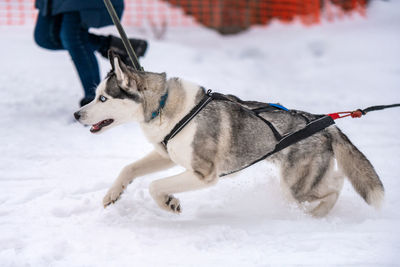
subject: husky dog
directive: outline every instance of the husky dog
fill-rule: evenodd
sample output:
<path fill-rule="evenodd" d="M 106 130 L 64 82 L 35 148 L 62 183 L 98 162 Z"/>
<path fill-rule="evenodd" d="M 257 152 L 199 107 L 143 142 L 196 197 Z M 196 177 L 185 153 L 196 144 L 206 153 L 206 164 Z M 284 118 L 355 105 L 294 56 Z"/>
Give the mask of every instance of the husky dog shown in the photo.
<path fill-rule="evenodd" d="M 174 213 L 180 213 L 182 209 L 179 201 L 173 194 L 204 188 L 215 184 L 221 174 L 240 169 L 273 150 L 277 142 L 270 127 L 262 120 L 251 113 L 247 109 L 263 107 L 265 103 L 253 101 L 243 101 L 232 95 L 225 96 L 231 101 L 212 101 L 199 112 L 165 147 L 162 142 L 174 127 L 206 94 L 204 88 L 178 78 L 166 79 L 166 73 L 138 72 L 127 66 L 117 57 L 110 54 L 112 70 L 96 89 L 96 99 L 73 114 L 81 124 L 91 125 L 90 132 L 101 133 L 119 124 L 134 121 L 138 122 L 146 137 L 154 146 L 154 150 L 143 158 L 124 167 L 103 200 L 104 207 L 118 200 L 126 187 L 137 177 L 169 168 L 175 165 L 183 166 L 186 170 L 179 174 L 151 182 L 149 189 L 150 194 L 161 208 Z M 286 196 L 298 203 L 308 203 L 308 212 L 317 218 L 326 215 L 336 203 L 345 177 L 349 179 L 354 188 L 368 204 L 379 207 L 384 197 L 384 188 L 377 174 L 369 161 L 336 126 L 331 126 L 266 158 L 280 167 L 281 185 Z M 283 135 L 296 131 L 304 127 L 308 120 L 313 120 L 316 115 L 300 111 L 292 110 L 288 111 L 273 109 L 259 114 L 268 121 Z"/>

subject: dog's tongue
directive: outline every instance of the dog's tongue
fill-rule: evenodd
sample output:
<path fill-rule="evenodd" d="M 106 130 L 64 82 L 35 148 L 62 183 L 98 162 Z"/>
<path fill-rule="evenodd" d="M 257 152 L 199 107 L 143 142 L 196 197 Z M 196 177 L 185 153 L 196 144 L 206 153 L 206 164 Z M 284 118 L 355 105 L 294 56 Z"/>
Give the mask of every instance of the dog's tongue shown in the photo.
<path fill-rule="evenodd" d="M 100 126 L 102 122 L 99 122 L 99 123 L 92 125 L 91 130 L 99 130 L 100 128 Z"/>

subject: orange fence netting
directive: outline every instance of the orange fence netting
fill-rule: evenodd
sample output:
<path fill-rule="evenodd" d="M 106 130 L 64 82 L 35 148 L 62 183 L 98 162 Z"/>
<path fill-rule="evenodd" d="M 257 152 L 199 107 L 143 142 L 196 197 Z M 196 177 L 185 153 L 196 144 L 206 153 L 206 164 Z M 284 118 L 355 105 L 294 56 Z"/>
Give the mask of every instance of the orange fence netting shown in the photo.
<path fill-rule="evenodd" d="M 142 27 L 148 24 L 165 24 L 172 27 L 187 26 L 192 26 L 199 23 L 211 28 L 215 29 L 222 33 L 235 33 L 246 29 L 252 25 L 267 25 L 273 18 L 285 22 L 290 22 L 296 19 L 306 25 L 310 25 L 320 22 L 322 16 L 330 20 L 354 12 L 364 15 L 369 0 L 161 0 L 126 0 L 123 21 L 123 25 L 130 26 Z M 34 0 L 0 0 L 0 26 L 27 25 L 34 24 L 37 12 L 34 8 Z"/>

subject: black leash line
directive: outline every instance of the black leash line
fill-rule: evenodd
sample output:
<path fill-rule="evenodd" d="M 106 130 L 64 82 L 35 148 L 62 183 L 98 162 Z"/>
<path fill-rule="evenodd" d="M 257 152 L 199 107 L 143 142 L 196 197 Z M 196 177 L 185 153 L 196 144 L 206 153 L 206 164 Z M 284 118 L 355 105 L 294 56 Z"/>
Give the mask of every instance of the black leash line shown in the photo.
<path fill-rule="evenodd" d="M 133 64 L 134 69 L 138 70 L 139 71 L 144 71 L 143 67 L 141 66 L 135 53 L 122 26 L 113 6 L 110 0 L 104 0 L 104 4 L 105 4 L 109 14 L 110 14 L 111 18 L 119 33 L 125 48 L 131 61 Z"/>
<path fill-rule="evenodd" d="M 337 112 L 335 113 L 328 114 L 333 120 L 338 119 L 350 116 L 353 118 L 359 118 L 363 115 L 366 115 L 368 112 L 381 110 L 389 108 L 398 107 L 400 107 L 400 104 L 393 104 L 389 105 L 379 105 L 373 106 L 363 109 L 358 109 L 354 111 Z"/>
<path fill-rule="evenodd" d="M 386 105 L 382 105 L 372 106 L 367 108 L 363 110 L 361 110 L 364 116 L 367 112 L 381 110 L 389 108 L 398 107 L 400 107 L 400 103 L 398 104 Z"/>

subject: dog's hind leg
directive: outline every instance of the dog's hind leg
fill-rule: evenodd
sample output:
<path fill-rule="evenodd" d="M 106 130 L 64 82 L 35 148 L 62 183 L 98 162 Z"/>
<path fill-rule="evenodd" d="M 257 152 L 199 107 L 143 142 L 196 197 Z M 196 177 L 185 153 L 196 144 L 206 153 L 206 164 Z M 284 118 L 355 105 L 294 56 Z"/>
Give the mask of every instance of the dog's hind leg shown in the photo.
<path fill-rule="evenodd" d="M 170 159 L 162 156 L 154 150 L 143 158 L 135 162 L 124 167 L 123 169 L 103 199 L 103 203 L 104 207 L 108 206 L 108 205 L 117 201 L 120 196 L 125 188 L 131 183 L 133 179 L 151 173 L 167 169 L 175 165 Z"/>
<path fill-rule="evenodd" d="M 215 184 L 217 180 L 216 177 L 208 179 L 200 179 L 200 175 L 197 174 L 192 171 L 185 171 L 185 172 L 166 178 L 154 181 L 150 185 L 149 191 L 151 195 L 156 202 L 162 209 L 175 213 L 180 213 L 182 209 L 179 200 L 172 195 L 172 194 L 184 192 L 201 189 Z"/>
<path fill-rule="evenodd" d="M 315 196 L 315 200 L 311 201 L 318 204 L 316 207 L 308 211 L 312 216 L 317 217 L 323 217 L 332 209 L 336 202 L 339 196 L 341 190 L 343 186 L 344 178 L 343 174 L 339 171 L 334 171 L 336 170 L 331 169 L 326 175 L 317 188 L 313 191 L 313 196 Z"/>
<path fill-rule="evenodd" d="M 304 207 L 306 212 L 315 217 L 324 217 L 333 207 L 337 200 L 343 185 L 344 178 L 341 172 L 334 170 L 333 160 L 328 164 L 326 169 L 322 166 L 318 166 L 315 171 L 315 166 L 311 167 L 307 178 L 302 178 L 308 180 L 308 185 L 306 181 L 291 187 L 292 193 L 296 200 L 300 203 L 308 203 Z"/>
<path fill-rule="evenodd" d="M 335 170 L 335 161 L 331 150 L 320 147 L 320 151 L 313 151 L 293 150 L 288 156 L 289 160 L 284 161 L 281 168 L 282 179 L 281 183 L 287 187 L 286 191 L 290 192 L 291 197 L 304 207 L 307 213 L 315 217 L 321 217 L 326 215 L 332 208 L 336 202 L 343 184 L 343 176 L 341 172 Z"/>
<path fill-rule="evenodd" d="M 324 216 L 332 209 L 336 202 L 338 198 L 339 194 L 339 192 L 331 192 L 325 196 L 320 198 L 317 200 L 316 201 L 320 203 L 314 208 L 308 211 L 306 211 L 314 217 L 322 217 Z"/>

